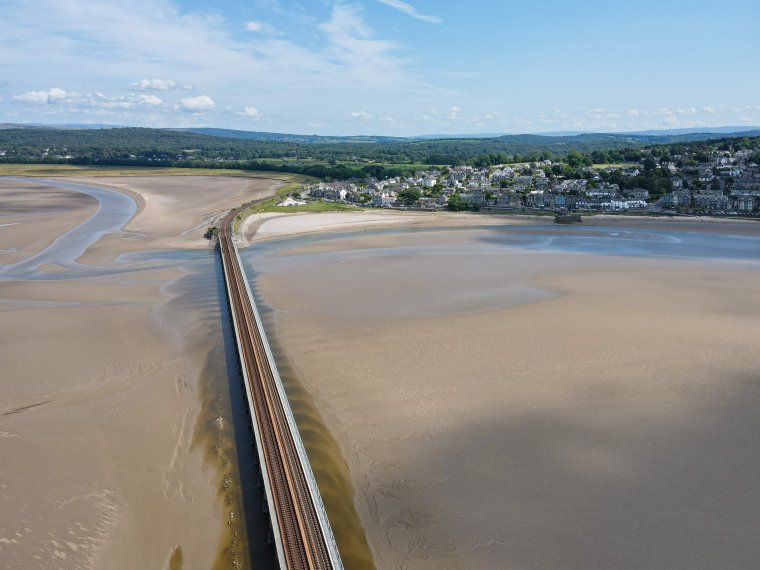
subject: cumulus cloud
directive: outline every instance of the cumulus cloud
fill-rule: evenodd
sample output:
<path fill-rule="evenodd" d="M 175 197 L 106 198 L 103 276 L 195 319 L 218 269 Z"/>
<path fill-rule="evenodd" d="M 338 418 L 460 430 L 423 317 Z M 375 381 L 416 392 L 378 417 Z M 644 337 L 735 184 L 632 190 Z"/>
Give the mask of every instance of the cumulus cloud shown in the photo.
<path fill-rule="evenodd" d="M 163 104 L 163 100 L 154 95 L 151 94 L 147 95 L 139 95 L 137 101 L 138 103 L 147 105 L 152 106 L 159 106 Z"/>
<path fill-rule="evenodd" d="M 15 96 L 14 100 L 25 103 L 40 104 L 45 104 L 54 103 L 66 99 L 67 93 L 63 90 L 59 88 L 52 88 L 46 91 L 28 91 Z"/>
<path fill-rule="evenodd" d="M 126 110 L 149 107 L 159 107 L 163 105 L 163 101 L 157 96 L 150 94 L 133 94 L 114 96 L 109 96 L 99 92 L 88 93 L 68 92 L 58 88 L 52 88 L 46 91 L 29 91 L 15 96 L 14 100 L 25 103 L 41 105 L 51 105 L 62 106 L 71 112 L 86 109 L 105 109 Z"/>
<path fill-rule="evenodd" d="M 131 84 L 130 89 L 135 90 L 155 90 L 164 91 L 174 89 L 178 87 L 177 82 L 170 80 L 164 80 L 156 78 L 150 79 L 146 78 Z"/>
<path fill-rule="evenodd" d="M 355 111 L 350 113 L 350 118 L 356 120 L 370 120 L 374 118 L 374 115 L 364 110 L 360 111 Z"/>
<path fill-rule="evenodd" d="M 710 106 L 706 106 L 702 108 L 702 111 L 705 113 L 712 114 L 716 112 L 716 110 L 714 107 Z"/>
<path fill-rule="evenodd" d="M 449 113 L 446 117 L 447 119 L 452 120 L 459 119 L 461 115 L 463 109 L 457 106 L 452 106 Z"/>
<path fill-rule="evenodd" d="M 247 31 L 258 32 L 262 30 L 264 26 L 261 22 L 255 21 L 250 21 L 246 23 L 245 28 Z"/>
<path fill-rule="evenodd" d="M 242 111 L 236 113 L 237 115 L 250 118 L 261 118 L 262 116 L 261 112 L 257 108 L 253 106 L 245 106 Z"/>
<path fill-rule="evenodd" d="M 430 23 L 436 24 L 440 24 L 444 21 L 441 17 L 433 15 L 427 15 L 419 13 L 417 9 L 408 3 L 401 0 L 376 0 L 379 2 L 402 12 L 416 19 Z"/>
<path fill-rule="evenodd" d="M 215 101 L 210 97 L 206 95 L 199 95 L 201 96 L 184 98 L 180 100 L 179 105 L 180 109 L 184 111 L 193 112 L 197 113 L 215 109 L 216 105 Z"/>

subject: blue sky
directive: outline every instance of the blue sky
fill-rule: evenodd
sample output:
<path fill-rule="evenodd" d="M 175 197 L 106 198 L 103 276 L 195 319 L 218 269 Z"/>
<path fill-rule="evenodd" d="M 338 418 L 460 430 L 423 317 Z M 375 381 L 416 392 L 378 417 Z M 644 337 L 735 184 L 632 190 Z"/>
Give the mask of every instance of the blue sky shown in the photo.
<path fill-rule="evenodd" d="M 0 122 L 97 123 L 144 126 L 205 126 L 300 133 L 408 135 L 438 133 L 507 133 L 569 131 L 610 131 L 760 124 L 760 1 L 728 0 L 718 3 L 699 0 L 576 1 L 322 0 L 264 0 L 201 2 L 193 0 L 0 0 Z"/>

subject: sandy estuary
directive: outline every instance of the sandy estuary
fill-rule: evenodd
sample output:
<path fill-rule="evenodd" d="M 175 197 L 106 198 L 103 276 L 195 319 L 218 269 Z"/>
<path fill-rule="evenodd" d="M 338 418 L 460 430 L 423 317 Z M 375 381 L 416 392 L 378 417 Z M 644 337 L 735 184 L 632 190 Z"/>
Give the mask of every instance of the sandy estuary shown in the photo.
<path fill-rule="evenodd" d="M 247 225 L 262 238 L 243 254 L 260 299 L 269 306 L 269 326 L 279 345 L 281 362 L 293 375 L 291 390 L 309 394 L 305 413 L 325 421 L 340 451 L 337 457 L 314 454 L 315 470 L 333 461 L 353 493 L 359 520 L 377 568 L 439 569 L 444 568 L 751 568 L 760 557 L 760 295 L 760 227 L 755 223 L 613 219 L 588 220 L 579 226 L 562 227 L 540 220 L 433 216 L 427 222 L 364 214 L 331 214 L 255 220 Z"/>
<path fill-rule="evenodd" d="M 474 568 L 750 568 L 760 557 L 760 340 L 760 226 L 754 223 L 599 217 L 571 227 L 555 226 L 543 218 L 369 212 L 250 217 L 241 229 L 251 246 L 241 252 L 347 568 Z M 273 563 L 250 444 L 218 257 L 201 233 L 235 204 L 273 193 L 277 182 L 239 177 L 100 177 L 89 179 L 0 179 L 0 561 L 11 569 L 270 568 Z"/>
<path fill-rule="evenodd" d="M 202 235 L 207 224 L 234 205 L 273 193 L 278 183 L 262 179 L 182 176 L 44 180 L 0 178 L 0 391 L 0 567 L 12 569 L 61 568 L 186 568 L 246 568 L 251 565 L 247 537 L 263 517 L 245 497 L 243 479 L 253 478 L 253 464 L 237 461 L 237 449 L 247 434 L 236 432 L 236 364 L 223 302 L 218 257 Z M 254 551 L 259 568 L 271 563 L 271 553 Z"/>

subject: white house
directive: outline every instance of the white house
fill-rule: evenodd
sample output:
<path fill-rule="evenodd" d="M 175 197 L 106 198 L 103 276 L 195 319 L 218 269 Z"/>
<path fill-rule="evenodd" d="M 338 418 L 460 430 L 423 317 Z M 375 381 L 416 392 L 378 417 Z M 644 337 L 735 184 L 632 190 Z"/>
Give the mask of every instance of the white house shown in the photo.
<path fill-rule="evenodd" d="M 283 201 L 277 204 L 277 206 L 293 206 L 304 205 L 307 203 L 304 201 L 296 200 L 291 197 L 288 197 Z"/>

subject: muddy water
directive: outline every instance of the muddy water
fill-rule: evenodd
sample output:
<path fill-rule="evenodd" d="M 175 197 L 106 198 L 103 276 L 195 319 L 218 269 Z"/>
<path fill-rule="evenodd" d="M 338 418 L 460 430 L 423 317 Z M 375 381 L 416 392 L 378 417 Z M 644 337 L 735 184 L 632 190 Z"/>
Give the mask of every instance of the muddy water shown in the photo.
<path fill-rule="evenodd" d="M 264 302 L 257 290 L 252 272 L 248 267 L 248 276 L 251 281 L 251 288 L 285 389 L 315 476 L 345 568 L 350 569 L 370 570 L 375 568 L 373 559 L 364 530 L 354 506 L 354 493 L 347 464 L 336 441 L 326 426 L 311 396 L 301 383 L 276 337 L 274 313 Z"/>
<path fill-rule="evenodd" d="M 253 446 L 245 395 L 242 385 L 231 322 L 228 314 L 226 293 L 219 254 L 210 248 L 202 258 L 180 265 L 187 274 L 167 289 L 172 299 L 158 311 L 157 317 L 176 330 L 183 355 L 189 359 L 190 368 L 199 371 L 196 388 L 201 402 L 201 411 L 197 418 L 192 445 L 203 452 L 207 464 L 219 473 L 217 490 L 222 509 L 224 528 L 214 570 L 233 568 L 267 570 L 276 568 L 275 550 L 268 540 L 271 534 L 269 519 L 264 512 L 265 499 Z M 173 560 L 176 568 L 184 567 L 181 551 Z"/>

